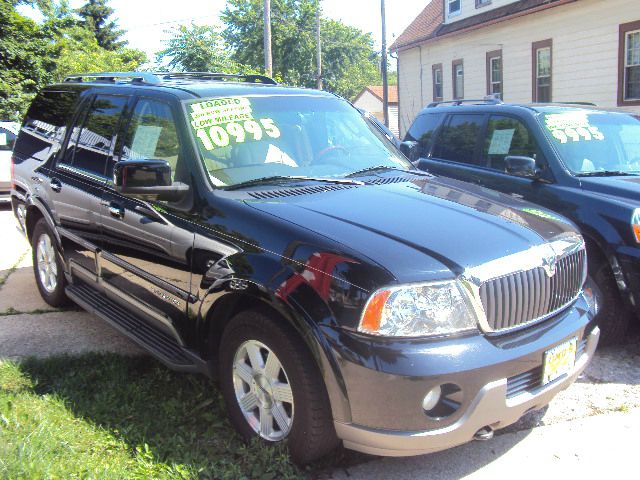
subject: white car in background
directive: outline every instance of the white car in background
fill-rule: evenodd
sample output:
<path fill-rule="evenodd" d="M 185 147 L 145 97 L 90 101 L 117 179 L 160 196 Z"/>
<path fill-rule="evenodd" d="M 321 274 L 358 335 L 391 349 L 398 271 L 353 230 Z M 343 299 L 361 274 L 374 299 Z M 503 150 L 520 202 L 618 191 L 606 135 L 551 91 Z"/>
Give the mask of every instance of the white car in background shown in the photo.
<path fill-rule="evenodd" d="M 19 128 L 19 124 L 12 122 L 0 122 L 0 202 L 10 201 L 11 177 L 11 157 L 14 143 L 18 133 Z"/>

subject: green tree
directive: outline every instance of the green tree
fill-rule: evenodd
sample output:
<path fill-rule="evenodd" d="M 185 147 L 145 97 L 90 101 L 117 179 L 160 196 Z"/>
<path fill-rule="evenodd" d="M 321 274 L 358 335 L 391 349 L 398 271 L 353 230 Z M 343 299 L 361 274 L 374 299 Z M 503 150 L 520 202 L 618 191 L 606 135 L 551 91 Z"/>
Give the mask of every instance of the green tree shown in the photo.
<path fill-rule="evenodd" d="M 321 31 L 323 54 L 323 76 L 326 89 L 351 100 L 366 86 L 382 82 L 379 65 L 380 58 L 373 48 L 373 39 L 370 33 L 364 33 L 358 29 L 333 20 L 323 20 L 321 24 Z"/>
<path fill-rule="evenodd" d="M 135 49 L 121 48 L 116 51 L 108 50 L 100 47 L 93 33 L 81 27 L 66 28 L 57 39 L 55 45 L 58 51 L 55 71 L 53 75 L 56 81 L 60 81 L 70 74 L 106 71 L 134 71 L 142 64 L 146 62 L 147 58 L 144 52 Z"/>
<path fill-rule="evenodd" d="M 19 120 L 35 94 L 40 87 L 51 80 L 51 73 L 55 67 L 51 43 L 46 37 L 41 27 L 31 20 L 19 14 L 15 9 L 15 5 L 19 3 L 5 0 L 0 0 L 0 72 L 0 119 Z"/>
<path fill-rule="evenodd" d="M 316 84 L 315 53 L 316 49 L 315 30 L 316 13 L 318 6 L 318 0 L 272 0 L 272 43 L 274 74 L 289 84 L 312 87 Z M 351 99 L 366 85 L 379 82 L 379 56 L 373 48 L 373 39 L 371 35 L 337 21 L 322 19 L 321 34 L 323 49 L 323 76 L 326 89 Z M 256 68 L 261 68 L 264 61 L 263 34 L 263 0 L 229 0 L 220 17 L 226 26 L 222 36 L 232 48 L 234 57 L 240 62 Z"/>
<path fill-rule="evenodd" d="M 166 48 L 156 54 L 156 62 L 161 63 L 168 61 L 167 65 L 170 69 L 184 71 L 207 71 L 231 73 L 236 73 L 240 66 L 233 61 L 230 54 L 218 29 L 212 26 L 200 26 L 192 23 L 189 27 L 183 25 L 173 29 L 171 38 L 166 41 Z"/>
<path fill-rule="evenodd" d="M 99 46 L 107 50 L 117 50 L 125 46 L 126 42 L 121 39 L 125 32 L 119 29 L 116 22 L 110 19 L 114 12 L 113 8 L 107 5 L 108 0 L 89 0 L 86 4 L 77 10 L 78 15 L 82 18 L 85 28 L 93 32 Z"/>

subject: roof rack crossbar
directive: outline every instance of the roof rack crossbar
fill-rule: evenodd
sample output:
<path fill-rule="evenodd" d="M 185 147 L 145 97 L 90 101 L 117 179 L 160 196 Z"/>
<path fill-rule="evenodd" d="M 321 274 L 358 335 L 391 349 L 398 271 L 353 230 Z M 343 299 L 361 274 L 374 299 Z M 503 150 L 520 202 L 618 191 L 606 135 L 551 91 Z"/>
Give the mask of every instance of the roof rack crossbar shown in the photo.
<path fill-rule="evenodd" d="M 256 74 L 233 74 L 213 72 L 153 72 L 158 77 L 164 79 L 190 78 L 208 80 L 218 80 L 237 79 L 245 81 L 249 83 L 261 83 L 273 85 L 277 85 L 277 82 L 271 78 L 267 76 Z"/>
<path fill-rule="evenodd" d="M 88 79 L 94 79 L 98 81 L 114 82 L 121 79 L 128 79 L 133 83 L 159 84 L 161 81 L 155 74 L 148 72 L 100 72 L 96 73 L 87 73 L 75 74 L 68 76 L 64 79 L 64 82 L 82 82 Z"/>
<path fill-rule="evenodd" d="M 503 104 L 504 102 L 500 99 L 493 96 L 488 96 L 482 99 L 461 99 L 446 101 L 432 102 L 427 105 L 427 108 L 433 108 L 442 105 L 449 105 L 458 106 L 467 103 L 494 105 Z"/>

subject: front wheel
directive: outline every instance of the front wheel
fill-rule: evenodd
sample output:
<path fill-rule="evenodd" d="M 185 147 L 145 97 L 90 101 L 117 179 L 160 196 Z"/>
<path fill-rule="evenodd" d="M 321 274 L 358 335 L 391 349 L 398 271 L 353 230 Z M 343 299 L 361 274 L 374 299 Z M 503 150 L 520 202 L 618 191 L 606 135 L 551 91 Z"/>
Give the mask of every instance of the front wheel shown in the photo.
<path fill-rule="evenodd" d="M 269 443 L 286 441 L 292 458 L 296 463 L 303 464 L 316 460 L 333 450 L 337 444 L 328 398 L 321 375 L 313 359 L 306 348 L 301 345 L 301 340 L 289 327 L 268 314 L 260 311 L 247 311 L 237 315 L 226 328 L 221 341 L 220 356 L 220 378 L 222 390 L 232 423 L 246 440 L 258 437 Z"/>
<path fill-rule="evenodd" d="M 41 218 L 36 224 L 33 231 L 32 240 L 32 245 L 33 265 L 36 284 L 43 299 L 50 305 L 54 307 L 61 307 L 67 305 L 69 302 L 65 292 L 66 280 L 64 276 L 63 267 L 58 254 L 54 238 L 44 218 Z"/>
<path fill-rule="evenodd" d="M 600 345 L 610 345 L 619 343 L 623 341 L 630 325 L 631 315 L 624 305 L 611 269 L 607 263 L 595 261 L 589 264 L 589 272 L 600 291 L 601 295 L 601 308 L 596 318 L 601 331 L 600 340 Z"/>

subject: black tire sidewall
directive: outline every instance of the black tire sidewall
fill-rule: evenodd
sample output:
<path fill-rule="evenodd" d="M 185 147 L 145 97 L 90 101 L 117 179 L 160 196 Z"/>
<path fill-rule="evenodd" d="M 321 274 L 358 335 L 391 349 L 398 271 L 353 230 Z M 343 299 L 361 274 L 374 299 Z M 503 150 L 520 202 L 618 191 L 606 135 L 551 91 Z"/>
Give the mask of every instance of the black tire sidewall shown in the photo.
<path fill-rule="evenodd" d="M 54 307 L 60 307 L 69 303 L 65 293 L 66 280 L 64 274 L 63 265 L 60 259 L 60 253 L 55 238 L 43 217 L 36 224 L 33 231 L 32 240 L 32 250 L 33 268 L 36 284 L 41 295 L 45 302 Z M 57 269 L 56 279 L 57 283 L 56 287 L 53 292 L 48 292 L 41 283 L 40 277 L 37 264 L 37 248 L 39 240 L 44 234 L 48 235 L 56 253 L 55 258 Z"/>
<path fill-rule="evenodd" d="M 597 322 L 601 331 L 600 340 L 600 345 L 609 345 L 618 343 L 624 340 L 630 324 L 630 314 L 623 304 L 622 299 L 610 267 L 606 263 L 600 262 L 595 262 L 589 268 L 591 277 L 597 286 L 601 296 L 600 303 L 600 309 L 596 317 Z"/>

